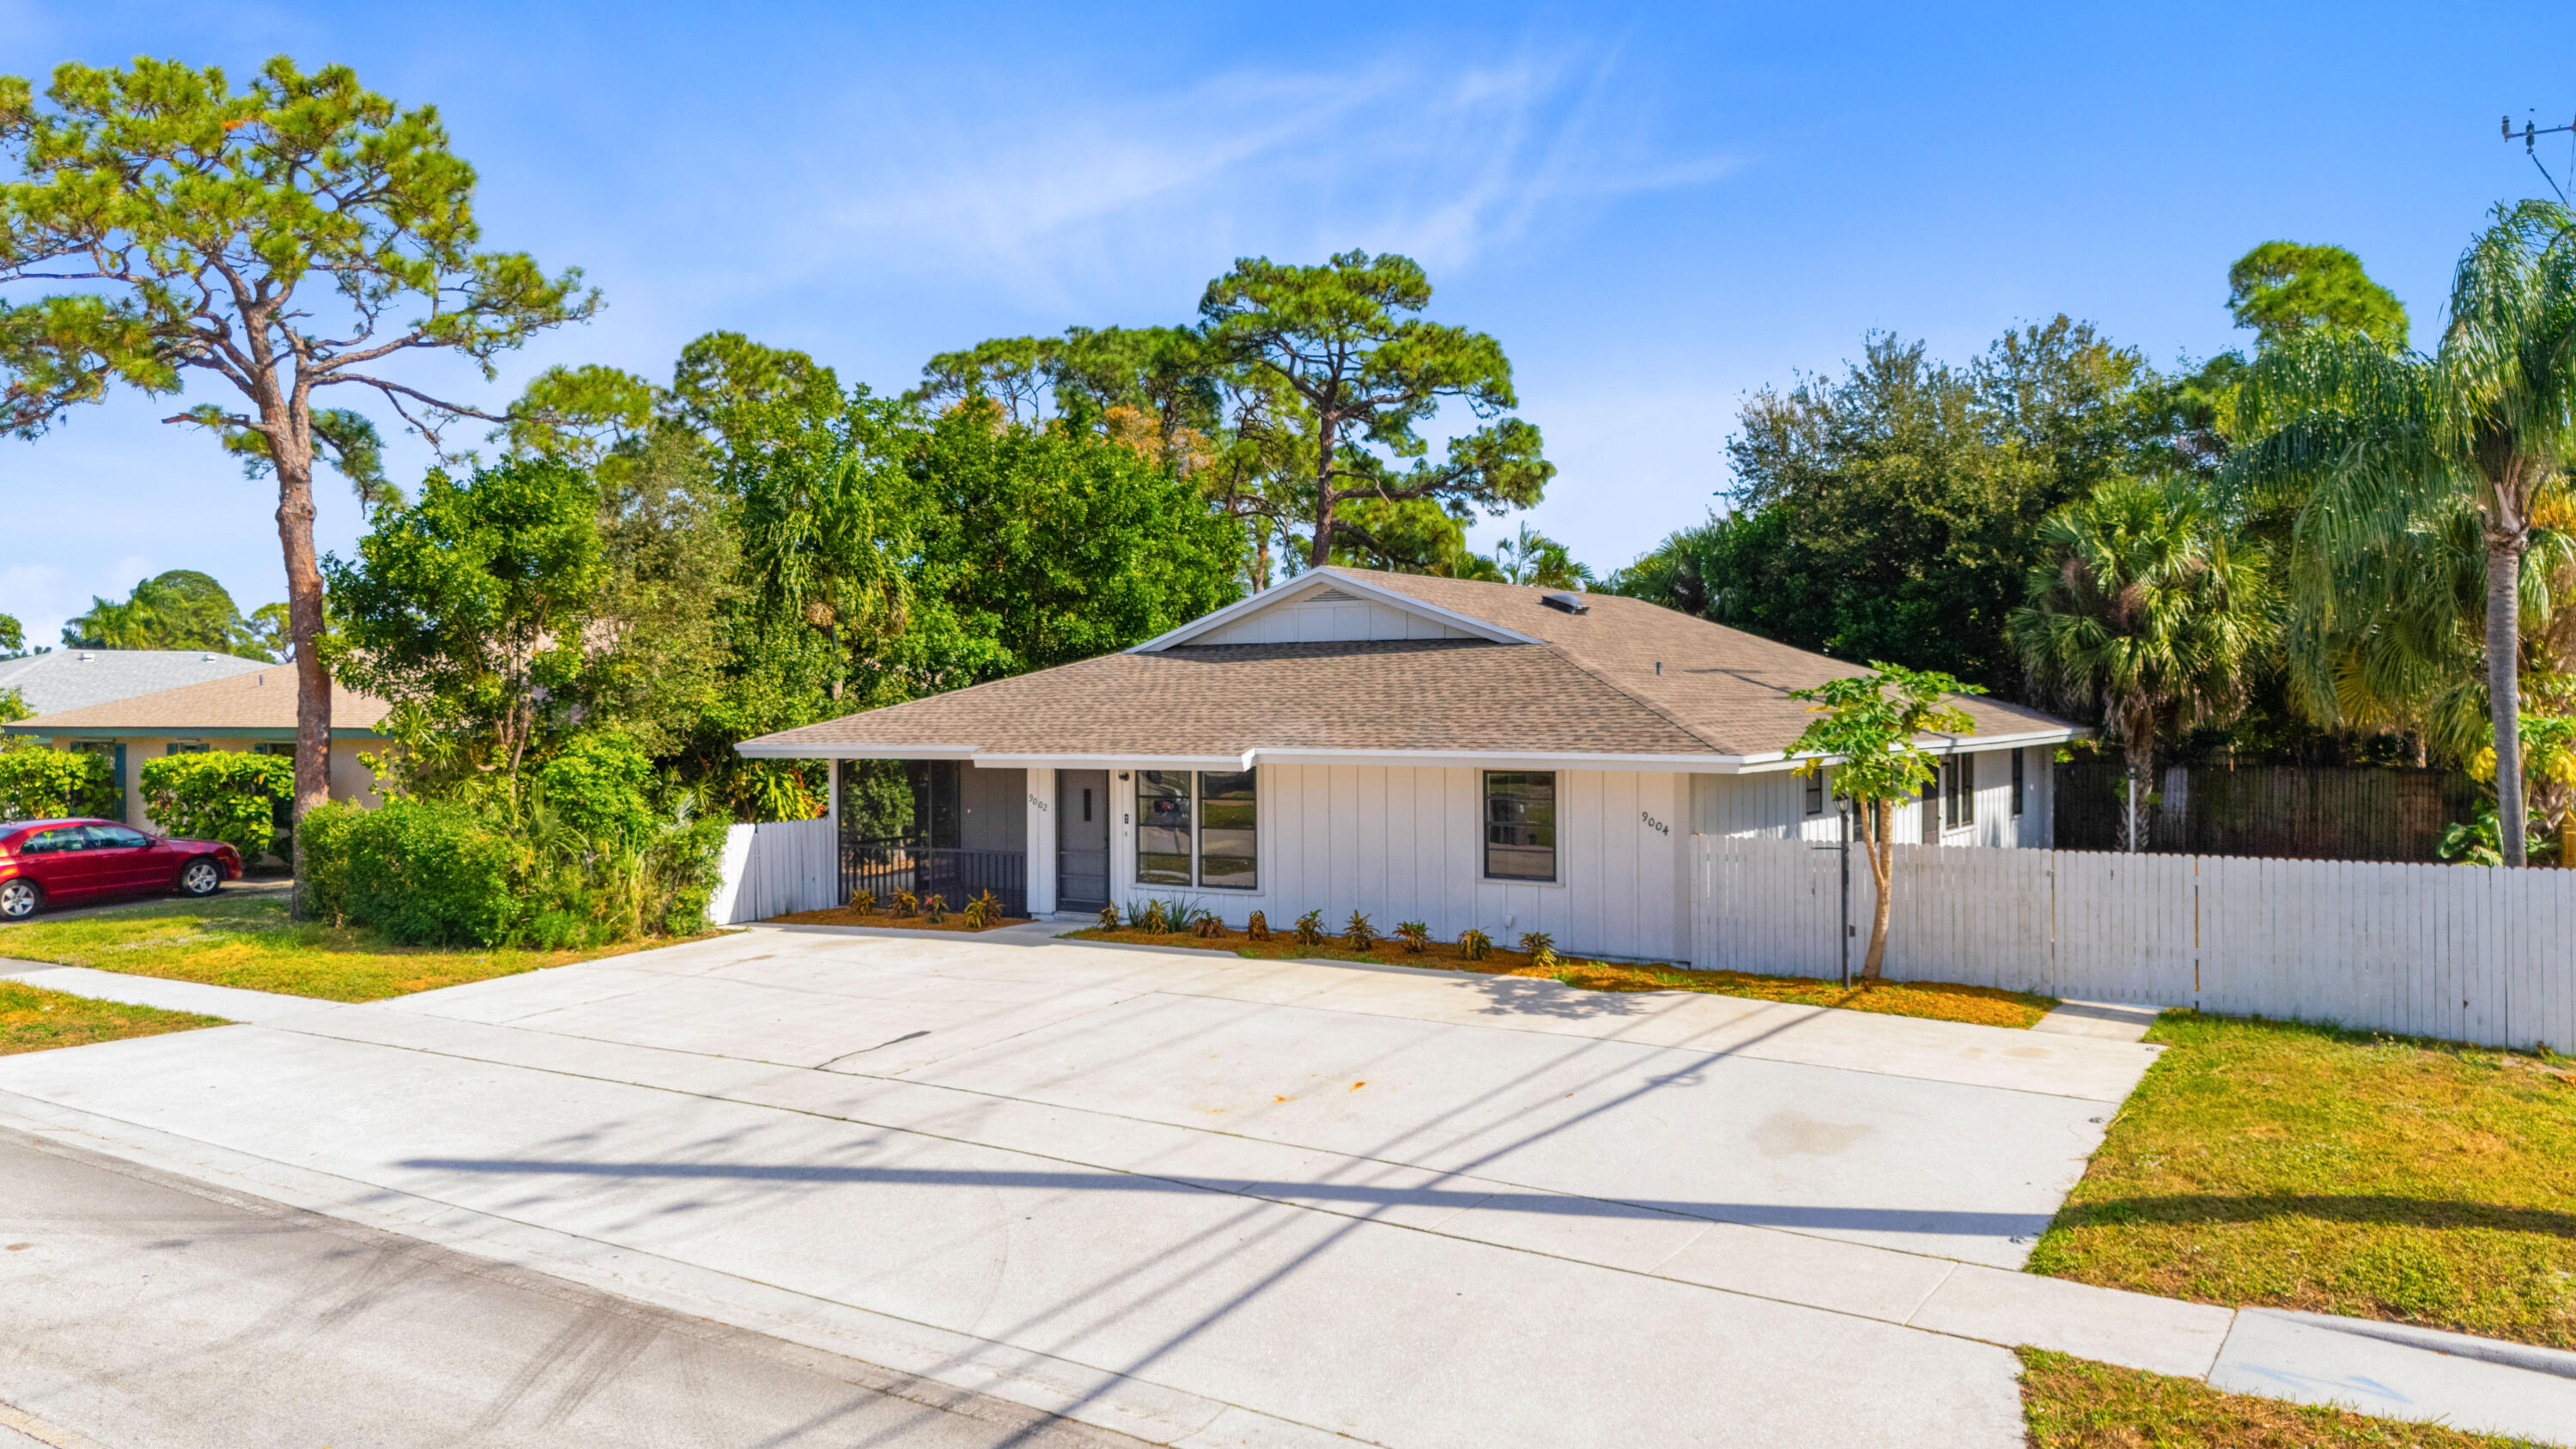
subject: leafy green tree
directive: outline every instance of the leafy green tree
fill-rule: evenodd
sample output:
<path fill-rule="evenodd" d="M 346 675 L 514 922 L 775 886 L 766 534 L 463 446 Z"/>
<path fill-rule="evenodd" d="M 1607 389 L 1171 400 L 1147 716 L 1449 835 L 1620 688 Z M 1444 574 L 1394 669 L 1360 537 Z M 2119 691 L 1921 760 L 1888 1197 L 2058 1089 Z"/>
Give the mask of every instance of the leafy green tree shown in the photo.
<path fill-rule="evenodd" d="M 579 471 L 551 460 L 517 460 L 478 470 L 462 484 L 434 471 L 411 507 L 380 516 L 376 528 L 359 541 L 356 560 L 325 559 L 338 626 L 324 644 L 334 670 L 352 686 L 411 709 L 405 746 L 424 746 L 426 731 L 443 733 L 463 746 L 462 767 L 490 767 L 515 803 L 520 769 L 546 733 L 564 726 L 585 698 L 598 639 L 593 628 L 604 574 L 595 488 Z"/>
<path fill-rule="evenodd" d="M 2357 256 L 2342 247 L 2270 241 L 2253 248 L 2230 266 L 2228 306 L 2238 326 L 2255 330 L 2265 347 L 2310 328 L 2363 334 L 2386 350 L 2399 351 L 2407 346 L 2410 320 L 2395 295 L 2369 277 Z"/>
<path fill-rule="evenodd" d="M 403 108 L 365 89 L 347 66 L 307 72 L 280 56 L 237 92 L 222 70 L 139 57 L 128 69 L 58 66 L 40 106 L 26 80 L 0 77 L 0 145 L 21 178 L 0 185 L 0 284 L 70 285 L 0 310 L 0 431 L 34 438 L 74 404 L 99 401 L 118 383 L 155 396 L 179 393 L 192 375 L 217 381 L 242 395 L 237 409 L 200 403 L 169 419 L 210 429 L 244 457 L 264 456 L 274 473 L 299 693 L 296 814 L 326 801 L 330 690 L 316 642 L 324 628 L 312 485 L 316 450 L 334 445 L 315 399 L 342 388 L 371 394 L 432 438 L 455 416 L 498 417 L 432 395 L 384 370 L 413 353 L 459 356 L 492 375 L 494 358 L 542 329 L 587 317 L 597 303 L 572 271 L 549 277 L 526 254 L 477 251 L 473 168 L 456 156 L 434 107 Z M 345 430 L 337 452 L 345 468 L 352 462 Z"/>
<path fill-rule="evenodd" d="M 1795 768 L 1801 775 L 1830 769 L 1833 791 L 1852 802 L 1876 894 L 1862 975 L 1865 980 L 1881 979 L 1892 904 L 1893 817 L 1899 802 L 1919 797 L 1924 786 L 1938 777 L 1935 757 L 1920 742 L 1926 734 L 1973 734 L 1974 720 L 1954 702 L 1957 696 L 1986 692 L 1939 672 L 1874 662 L 1871 674 L 1848 676 L 1789 693 L 1823 716 L 1810 722 L 1788 749 L 1791 756 L 1808 756 Z"/>
<path fill-rule="evenodd" d="M 1380 553 L 1388 551 L 1337 512 L 1347 499 L 1429 500 L 1456 514 L 1479 507 L 1493 514 L 1537 503 L 1555 470 L 1543 457 L 1538 428 L 1507 413 L 1519 406 L 1503 350 L 1491 336 L 1418 318 L 1433 292 L 1422 268 L 1406 257 L 1351 251 L 1315 268 L 1246 258 L 1208 286 L 1200 306 L 1206 336 L 1232 366 L 1265 376 L 1299 401 L 1297 416 L 1312 441 L 1306 501 L 1312 532 L 1307 565 L 1321 568 L 1346 538 Z M 1436 462 L 1418 429 L 1454 399 L 1484 424 L 1450 443 Z"/>
<path fill-rule="evenodd" d="M 863 398 L 792 434 L 774 427 L 779 445 L 736 462 L 745 584 L 764 624 L 782 620 L 819 631 L 833 662 L 829 690 L 834 701 L 842 699 L 855 652 L 872 682 L 861 698 L 874 698 L 876 677 L 891 663 L 877 645 L 905 628 L 907 590 L 897 565 L 915 549 L 897 452 L 905 443 L 902 409 Z M 990 431 L 980 418 L 968 417 L 965 425 Z"/>
<path fill-rule="evenodd" d="M 1573 560 L 1566 546 L 1522 524 L 1514 537 L 1497 544 L 1494 559 L 1501 581 L 1524 586 L 1562 590 L 1588 586 L 1596 581 L 1592 569 Z"/>
<path fill-rule="evenodd" d="M 25 638 L 22 624 L 16 617 L 0 613 L 0 658 L 18 657 L 25 650 Z"/>
<path fill-rule="evenodd" d="M 2389 352 L 2364 334 L 2316 329 L 2265 350 L 2252 366 L 2238 400 L 2240 426 L 2253 441 L 2230 456 L 2230 475 L 2241 487 L 2301 498 L 2291 582 L 2294 597 L 2348 574 L 2355 560 L 2402 567 L 2407 543 L 2427 515 L 2467 499 L 2482 533 L 2484 681 L 2500 819 L 2525 818 L 2521 728 L 2524 564 L 2539 516 L 2576 452 L 2576 222 L 2556 203 L 2528 202 L 2498 209 L 2456 267 L 2444 334 L 2434 355 Z M 2507 865 L 2525 863 L 2521 831 L 2508 829 L 2501 844 Z"/>
<path fill-rule="evenodd" d="M 226 653 L 254 646 L 254 633 L 226 590 L 208 574 L 189 570 L 171 570 L 138 583 L 126 601 L 111 601 L 94 596 L 90 609 L 66 622 L 61 641 L 68 647 L 126 650 L 198 650 Z"/>
<path fill-rule="evenodd" d="M 1209 507 L 1199 488 L 1134 450 L 1097 437 L 1077 413 L 1072 426 L 995 428 L 965 409 L 939 417 L 908 466 L 915 493 L 909 508 L 920 560 L 909 576 L 912 618 L 900 650 L 918 692 L 946 689 L 1115 652 L 1234 601 L 1240 594 L 1244 541 L 1238 522 Z"/>
<path fill-rule="evenodd" d="M 27 704 L 20 689 L 12 688 L 0 689 L 0 725 L 34 717 L 34 712 Z M 13 738 L 0 738 L 0 752 L 12 748 L 18 741 Z"/>
<path fill-rule="evenodd" d="M 2250 678 L 2269 659 L 2275 626 L 2264 560 L 2258 548 L 2239 547 L 2200 487 L 2190 480 L 2113 480 L 2051 514 L 2038 532 L 2039 559 L 2028 570 L 2027 601 L 2011 613 L 2007 629 L 2032 683 L 2042 694 L 2072 712 L 2103 718 L 2124 748 L 2127 794 L 2122 843 L 2132 853 L 2143 848 L 2145 809 L 2159 736 L 2184 724 L 2227 719 L 2243 704 Z"/>

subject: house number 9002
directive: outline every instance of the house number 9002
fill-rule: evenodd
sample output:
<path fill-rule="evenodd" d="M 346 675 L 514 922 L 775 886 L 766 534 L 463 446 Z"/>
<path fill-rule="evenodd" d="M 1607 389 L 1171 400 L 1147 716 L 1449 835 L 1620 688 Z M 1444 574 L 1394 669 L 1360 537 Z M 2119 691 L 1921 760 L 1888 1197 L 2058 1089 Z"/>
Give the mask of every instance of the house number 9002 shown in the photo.
<path fill-rule="evenodd" d="M 1665 823 L 1658 820 L 1649 813 L 1640 811 L 1640 821 L 1649 828 L 1668 836 L 1671 828 Z"/>

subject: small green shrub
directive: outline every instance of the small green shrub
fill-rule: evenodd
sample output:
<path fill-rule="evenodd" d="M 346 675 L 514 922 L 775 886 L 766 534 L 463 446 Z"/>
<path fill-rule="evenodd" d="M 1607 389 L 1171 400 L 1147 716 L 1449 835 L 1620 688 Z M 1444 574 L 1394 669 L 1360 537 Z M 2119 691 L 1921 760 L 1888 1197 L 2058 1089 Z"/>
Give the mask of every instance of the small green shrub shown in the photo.
<path fill-rule="evenodd" d="M 397 943 L 421 945 L 501 944 L 521 911 L 512 876 L 520 849 L 465 808 L 397 798 L 372 811 L 359 812 L 348 832 L 342 896 L 347 917 L 377 928 Z"/>
<path fill-rule="evenodd" d="M 1431 938 L 1427 923 L 1412 921 L 1399 923 L 1393 933 L 1403 944 L 1404 950 L 1410 954 L 1421 954 L 1426 950 Z"/>
<path fill-rule="evenodd" d="M 1142 916 L 1136 919 L 1136 929 L 1152 934 L 1168 934 L 1172 932 L 1173 926 L 1163 902 L 1157 899 L 1149 901 Z"/>
<path fill-rule="evenodd" d="M 1311 910 L 1297 918 L 1294 928 L 1294 938 L 1297 943 L 1310 946 L 1323 944 L 1325 937 L 1320 910 Z"/>
<path fill-rule="evenodd" d="M 908 891 L 898 891 L 893 893 L 894 915 L 898 918 L 911 918 L 918 913 L 921 903 L 920 896 Z"/>
<path fill-rule="evenodd" d="M 1551 946 L 1543 946 L 1531 953 L 1530 968 L 1540 972 L 1552 972 L 1561 968 L 1563 963 Z"/>
<path fill-rule="evenodd" d="M 1273 939 L 1273 934 L 1264 912 L 1256 910 L 1249 915 L 1246 932 L 1247 939 L 1258 942 L 1265 942 Z"/>
<path fill-rule="evenodd" d="M 865 916 L 874 914 L 876 909 L 876 898 L 872 893 L 861 890 L 852 893 L 847 904 L 849 909 L 858 915 Z"/>
<path fill-rule="evenodd" d="M 944 896 L 939 893 L 932 893 L 923 898 L 922 905 L 923 918 L 929 923 L 935 925 L 944 923 L 948 913 Z"/>
<path fill-rule="evenodd" d="M 1212 910 L 1200 909 L 1195 914 L 1191 924 L 1191 931 L 1201 939 L 1213 940 L 1225 938 L 1226 930 L 1224 919 Z"/>
<path fill-rule="evenodd" d="M 1105 930 L 1117 930 L 1120 925 L 1120 913 L 1115 903 L 1102 905 L 1099 914 L 1099 928 Z"/>
<path fill-rule="evenodd" d="M 1349 917 L 1344 930 L 1344 940 L 1353 950 L 1368 951 L 1375 946 L 1378 936 L 1368 916 L 1355 910 Z"/>
<path fill-rule="evenodd" d="M 0 819 L 24 820 L 66 816 L 92 816 L 123 819 L 123 800 L 110 757 L 95 752 L 31 748 L 0 752 Z"/>
<path fill-rule="evenodd" d="M 1519 939 L 1519 950 L 1534 957 L 1544 953 L 1552 953 L 1553 937 L 1544 932 L 1528 932 L 1521 935 Z"/>
<path fill-rule="evenodd" d="M 332 801 L 310 810 L 297 827 L 297 879 L 308 909 L 319 919 L 338 926 L 350 923 L 348 888 L 351 865 L 351 839 L 358 825 L 368 812 L 348 802 Z"/>
<path fill-rule="evenodd" d="M 220 841 L 233 845 L 248 862 L 256 862 L 277 844 L 277 806 L 293 797 L 293 767 L 286 758 L 239 751 L 209 751 L 148 759 L 141 768 L 140 781 L 148 817 L 167 834 L 183 838 Z"/>
<path fill-rule="evenodd" d="M 1470 928 L 1461 932 L 1457 940 L 1463 959 L 1470 961 L 1482 961 L 1488 958 L 1492 949 L 1491 938 L 1481 930 Z"/>

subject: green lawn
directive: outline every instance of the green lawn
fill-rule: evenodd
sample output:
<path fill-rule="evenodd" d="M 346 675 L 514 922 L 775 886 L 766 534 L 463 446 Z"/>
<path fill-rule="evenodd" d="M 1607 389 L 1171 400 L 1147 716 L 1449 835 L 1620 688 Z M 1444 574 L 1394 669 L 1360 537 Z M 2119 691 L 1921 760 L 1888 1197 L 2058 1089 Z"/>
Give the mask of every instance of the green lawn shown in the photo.
<path fill-rule="evenodd" d="M 225 1024 L 220 1018 L 74 996 L 0 979 L 0 1056 Z"/>
<path fill-rule="evenodd" d="M 581 951 L 542 952 L 491 948 L 427 948 L 390 945 L 365 928 L 291 923 L 283 894 L 221 894 L 208 899 L 153 901 L 73 919 L 45 920 L 0 929 L 0 956 L 347 1002 L 373 1000 L 670 944 L 665 940 L 635 941 Z"/>
<path fill-rule="evenodd" d="M 2167 1045 L 2030 1259 L 2030 1270 L 2108 1286 L 2227 1305 L 2265 1305 L 2408 1322 L 2564 1348 L 2576 1346 L 2576 1062 L 2292 1024 L 2167 1013 L 2146 1038 Z"/>
<path fill-rule="evenodd" d="M 2032 1449 L 2315 1449 L 2396 1449 L 2532 1449 L 2528 1441 L 2368 1417 L 2348 1411 L 2220 1392 L 2200 1382 L 2101 1364 L 2027 1347 L 2020 1351 L 2025 1421 Z"/>

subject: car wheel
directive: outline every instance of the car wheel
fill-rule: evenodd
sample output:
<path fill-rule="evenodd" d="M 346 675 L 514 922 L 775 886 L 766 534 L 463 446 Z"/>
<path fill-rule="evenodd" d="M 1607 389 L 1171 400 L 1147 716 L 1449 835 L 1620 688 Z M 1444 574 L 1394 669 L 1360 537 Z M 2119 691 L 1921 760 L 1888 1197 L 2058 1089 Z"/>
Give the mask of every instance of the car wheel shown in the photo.
<path fill-rule="evenodd" d="M 22 920 L 35 914 L 41 907 L 44 896 L 42 889 L 32 881 L 21 878 L 0 883 L 0 920 Z"/>
<path fill-rule="evenodd" d="M 222 868 L 210 857 L 199 857 L 189 861 L 181 870 L 178 877 L 178 887 L 184 894 L 194 897 L 210 896 L 219 889 L 223 878 Z"/>

